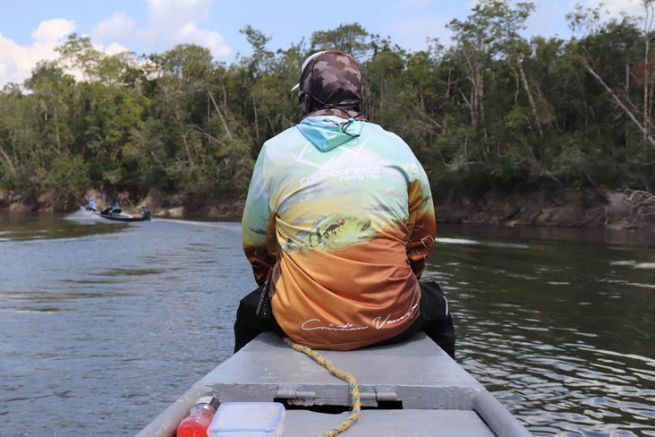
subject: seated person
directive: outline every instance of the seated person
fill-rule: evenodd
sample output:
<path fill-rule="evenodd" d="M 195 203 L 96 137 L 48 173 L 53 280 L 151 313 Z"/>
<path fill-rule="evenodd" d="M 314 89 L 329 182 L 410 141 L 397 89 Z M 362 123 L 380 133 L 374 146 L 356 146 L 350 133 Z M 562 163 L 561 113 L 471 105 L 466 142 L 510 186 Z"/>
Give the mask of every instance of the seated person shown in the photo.
<path fill-rule="evenodd" d="M 446 301 L 437 283 L 419 284 L 419 279 L 433 247 L 436 230 L 434 206 L 426 173 L 408 145 L 399 137 L 368 121 L 360 112 L 363 94 L 360 70 L 353 58 L 339 51 L 329 50 L 312 55 L 303 64 L 299 86 L 303 120 L 263 144 L 255 165 L 242 221 L 244 251 L 253 269 L 259 288 L 241 300 L 235 325 L 235 352 L 263 331 L 272 330 L 301 344 L 318 349 L 347 350 L 404 339 L 422 330 L 453 357 L 455 336 Z M 270 298 L 273 318 L 258 317 L 257 308 L 263 298 Z"/>

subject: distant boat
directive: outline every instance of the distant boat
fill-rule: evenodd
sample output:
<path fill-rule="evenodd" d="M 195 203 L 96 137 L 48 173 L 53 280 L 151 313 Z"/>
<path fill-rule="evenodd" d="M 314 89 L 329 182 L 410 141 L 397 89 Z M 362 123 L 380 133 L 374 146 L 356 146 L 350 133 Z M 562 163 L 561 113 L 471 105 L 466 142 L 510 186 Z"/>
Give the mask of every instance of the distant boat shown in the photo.
<path fill-rule="evenodd" d="M 89 204 L 90 205 L 83 209 L 84 211 L 92 216 L 114 221 L 128 222 L 147 221 L 151 221 L 151 213 L 146 207 L 142 207 L 139 213 L 130 214 L 123 211 L 120 206 L 108 207 L 101 211 L 96 210 L 95 203 L 93 205 Z"/>
<path fill-rule="evenodd" d="M 142 221 L 151 221 L 151 216 L 150 211 L 146 208 L 142 208 L 140 213 L 130 214 L 126 213 L 121 210 L 116 211 L 115 209 L 106 212 L 104 211 L 100 213 L 96 212 L 99 216 L 105 219 L 117 221 L 129 222 Z"/>

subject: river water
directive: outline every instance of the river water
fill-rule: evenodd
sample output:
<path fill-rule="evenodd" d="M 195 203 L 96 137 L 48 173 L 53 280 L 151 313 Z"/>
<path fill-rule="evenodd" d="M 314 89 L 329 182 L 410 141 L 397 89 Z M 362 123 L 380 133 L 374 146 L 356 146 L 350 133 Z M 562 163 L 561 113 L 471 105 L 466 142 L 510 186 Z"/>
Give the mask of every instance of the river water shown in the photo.
<path fill-rule="evenodd" d="M 0 216 L 0 419 L 9 435 L 132 435 L 217 364 L 230 356 L 233 343 L 232 324 L 238 299 L 255 286 L 240 246 L 240 225 L 235 223 L 163 220 L 125 225 L 100 223 L 77 213 L 70 216 Z M 425 275 L 440 282 L 447 293 L 458 333 L 457 360 L 493 392 L 534 434 L 655 435 L 655 238 L 643 234 L 569 230 L 507 230 L 443 226 Z"/>

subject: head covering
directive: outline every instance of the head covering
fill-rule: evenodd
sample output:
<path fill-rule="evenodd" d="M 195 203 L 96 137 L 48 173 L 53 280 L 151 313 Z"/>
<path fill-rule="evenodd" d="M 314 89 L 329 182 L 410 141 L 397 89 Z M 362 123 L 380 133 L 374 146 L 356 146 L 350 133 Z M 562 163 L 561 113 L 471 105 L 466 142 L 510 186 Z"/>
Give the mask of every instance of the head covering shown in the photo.
<path fill-rule="evenodd" d="M 326 51 L 321 51 L 313 54 L 306 58 L 301 67 L 301 76 L 309 62 L 318 56 L 324 53 L 326 53 Z M 291 91 L 295 91 L 299 89 L 300 87 L 300 83 L 298 82 L 292 87 Z"/>
<path fill-rule="evenodd" d="M 322 115 L 333 115 L 345 118 L 351 117 L 361 119 L 365 118 L 359 114 L 361 106 L 363 91 L 361 73 L 357 64 L 352 57 L 338 50 L 329 50 L 316 53 L 306 59 L 301 70 L 301 75 L 299 83 L 294 89 L 299 88 L 301 105 L 304 117 Z"/>

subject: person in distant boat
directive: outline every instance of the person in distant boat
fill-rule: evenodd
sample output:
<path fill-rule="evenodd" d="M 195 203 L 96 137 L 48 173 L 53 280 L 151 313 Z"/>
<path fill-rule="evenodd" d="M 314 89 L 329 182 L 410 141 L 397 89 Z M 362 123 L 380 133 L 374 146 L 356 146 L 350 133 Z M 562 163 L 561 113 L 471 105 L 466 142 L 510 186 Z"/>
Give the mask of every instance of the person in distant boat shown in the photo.
<path fill-rule="evenodd" d="M 93 197 L 90 197 L 88 201 L 88 205 L 87 209 L 93 211 L 97 211 L 97 206 L 95 200 L 94 201 Z"/>
<path fill-rule="evenodd" d="M 149 210 L 144 203 L 140 207 L 140 214 L 141 218 L 148 219 L 151 217 L 151 214 Z"/>
<path fill-rule="evenodd" d="M 399 137 L 368 121 L 361 112 L 363 90 L 360 70 L 353 58 L 341 51 L 329 50 L 314 54 L 304 61 L 298 86 L 302 121 L 264 143 L 255 165 L 242 220 L 243 246 L 259 287 L 240 301 L 235 324 L 235 352 L 263 331 L 274 331 L 304 345 L 317 349 L 348 350 L 386 342 L 401 341 L 422 330 L 453 357 L 455 348 L 455 334 L 446 299 L 437 283 L 418 283 L 436 237 L 434 206 L 426 173 L 408 145 Z"/>
<path fill-rule="evenodd" d="M 122 211 L 122 209 L 119 201 L 117 199 L 114 203 L 112 208 L 111 211 L 112 214 L 120 214 Z"/>
<path fill-rule="evenodd" d="M 101 214 L 106 215 L 119 214 L 123 211 L 118 200 L 115 200 L 112 206 L 108 206 L 101 211 Z"/>

